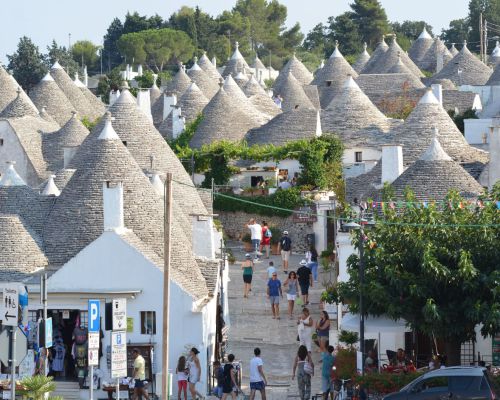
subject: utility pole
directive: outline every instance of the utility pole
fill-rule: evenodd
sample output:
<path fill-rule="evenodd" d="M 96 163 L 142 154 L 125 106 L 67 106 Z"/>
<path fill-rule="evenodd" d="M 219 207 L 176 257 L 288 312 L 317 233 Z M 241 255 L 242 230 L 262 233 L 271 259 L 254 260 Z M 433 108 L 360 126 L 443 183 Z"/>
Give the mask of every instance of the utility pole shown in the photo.
<path fill-rule="evenodd" d="M 164 267 L 163 298 L 163 319 L 162 342 L 163 349 L 162 360 L 162 391 L 163 399 L 166 400 L 169 394 L 169 373 L 168 369 L 169 349 L 169 305 L 170 299 L 169 286 L 169 282 L 171 250 L 171 235 L 172 213 L 172 172 L 167 172 L 166 177 L 164 197 Z"/>
<path fill-rule="evenodd" d="M 360 285 L 359 311 L 360 315 L 360 350 L 362 354 L 361 371 L 361 375 L 364 375 L 365 371 L 365 321 L 364 298 L 363 294 L 364 288 L 365 272 L 364 249 L 365 236 L 363 228 L 361 226 L 360 233 L 360 248 L 359 252 L 360 256 L 359 266 L 360 272 L 359 270 L 360 278 L 359 277 Z"/>
<path fill-rule="evenodd" d="M 486 64 L 488 60 L 488 34 L 487 21 L 485 18 L 484 25 L 484 50 L 483 55 L 484 53 L 484 63 Z"/>
<path fill-rule="evenodd" d="M 483 43 L 483 22 L 482 13 L 480 13 L 479 27 L 480 39 L 480 58 L 484 63 L 484 59 L 483 50 L 484 50 Z"/>
<path fill-rule="evenodd" d="M 12 351 L 11 370 L 11 375 L 12 379 L 11 384 L 11 399 L 15 399 L 16 391 L 16 341 L 17 329 L 18 329 L 17 325 L 11 327 L 11 347 Z"/>

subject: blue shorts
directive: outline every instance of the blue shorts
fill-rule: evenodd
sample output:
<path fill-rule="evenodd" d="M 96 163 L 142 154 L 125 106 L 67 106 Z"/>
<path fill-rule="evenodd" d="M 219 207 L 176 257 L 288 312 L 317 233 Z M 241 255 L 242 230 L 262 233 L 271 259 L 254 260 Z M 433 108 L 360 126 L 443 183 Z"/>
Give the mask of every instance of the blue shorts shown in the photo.
<path fill-rule="evenodd" d="M 329 393 L 331 390 L 331 386 L 332 382 L 331 381 L 331 377 L 328 377 L 322 376 L 322 393 Z"/>
<path fill-rule="evenodd" d="M 281 297 L 277 296 L 271 296 L 269 297 L 271 305 L 279 305 L 279 298 Z"/>
<path fill-rule="evenodd" d="M 217 397 L 220 398 L 222 397 L 223 393 L 223 388 L 222 386 L 218 386 L 214 388 L 214 392 Z"/>
<path fill-rule="evenodd" d="M 252 390 L 256 390 L 261 391 L 265 389 L 265 383 L 262 381 L 258 381 L 260 382 L 250 382 L 250 389 Z"/>
<path fill-rule="evenodd" d="M 143 388 L 145 387 L 145 383 L 146 381 L 141 380 L 137 379 L 136 378 L 134 387 L 137 388 Z"/>

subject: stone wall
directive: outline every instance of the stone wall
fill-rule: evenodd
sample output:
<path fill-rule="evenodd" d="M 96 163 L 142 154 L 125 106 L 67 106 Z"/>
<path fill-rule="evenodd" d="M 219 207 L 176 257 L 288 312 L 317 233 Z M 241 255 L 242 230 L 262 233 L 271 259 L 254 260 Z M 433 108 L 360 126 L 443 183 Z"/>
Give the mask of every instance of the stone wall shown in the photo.
<path fill-rule="evenodd" d="M 256 218 L 259 224 L 260 223 L 265 220 L 270 228 L 274 226 L 282 231 L 287 230 L 292 241 L 292 251 L 295 253 L 304 253 L 307 249 L 307 244 L 306 235 L 312 233 L 313 233 L 313 223 L 297 223 L 293 221 L 293 217 L 272 217 L 249 214 L 242 212 L 217 212 L 225 233 L 229 238 L 239 240 L 247 233 L 249 233 L 249 229 L 245 226 L 250 218 Z"/>

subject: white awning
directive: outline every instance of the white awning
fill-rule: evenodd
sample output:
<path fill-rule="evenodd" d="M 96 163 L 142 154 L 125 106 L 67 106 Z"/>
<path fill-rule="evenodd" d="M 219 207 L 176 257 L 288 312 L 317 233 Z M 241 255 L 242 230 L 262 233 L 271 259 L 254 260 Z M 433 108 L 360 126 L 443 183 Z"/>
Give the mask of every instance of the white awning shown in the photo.
<path fill-rule="evenodd" d="M 402 333 L 409 332 L 412 330 L 406 326 L 406 321 L 402 319 L 395 321 L 386 316 L 380 316 L 378 317 L 365 317 L 365 333 Z M 355 332 L 359 332 L 359 322 L 360 320 L 359 315 L 348 313 L 343 316 L 341 323 L 341 329 Z"/>

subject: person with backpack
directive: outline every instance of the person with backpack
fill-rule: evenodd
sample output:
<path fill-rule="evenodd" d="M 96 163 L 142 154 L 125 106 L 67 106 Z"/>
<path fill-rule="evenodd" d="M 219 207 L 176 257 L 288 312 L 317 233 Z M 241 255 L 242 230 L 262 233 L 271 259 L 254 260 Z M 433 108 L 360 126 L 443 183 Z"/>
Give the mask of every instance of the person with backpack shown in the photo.
<path fill-rule="evenodd" d="M 236 372 L 235 368 L 233 364 L 235 357 L 233 354 L 228 354 L 228 362 L 224 365 L 223 372 L 223 391 L 222 400 L 226 400 L 227 396 L 231 395 L 232 399 L 236 400 L 236 394 L 235 388 L 237 391 L 238 387 L 236 380 Z"/>
<path fill-rule="evenodd" d="M 262 253 L 264 249 L 266 254 L 266 259 L 269 259 L 270 253 L 270 248 L 272 235 L 272 231 L 270 230 L 266 221 L 262 221 L 262 239 L 260 247 L 260 252 Z"/>
<path fill-rule="evenodd" d="M 283 265 L 283 272 L 287 274 L 288 274 L 288 266 L 291 252 L 292 242 L 288 234 L 288 231 L 284 230 L 283 235 L 280 239 L 279 244 L 279 249 L 281 250 L 281 254 Z"/>

